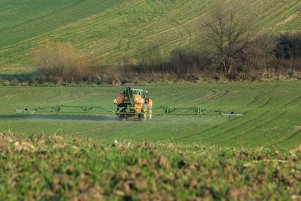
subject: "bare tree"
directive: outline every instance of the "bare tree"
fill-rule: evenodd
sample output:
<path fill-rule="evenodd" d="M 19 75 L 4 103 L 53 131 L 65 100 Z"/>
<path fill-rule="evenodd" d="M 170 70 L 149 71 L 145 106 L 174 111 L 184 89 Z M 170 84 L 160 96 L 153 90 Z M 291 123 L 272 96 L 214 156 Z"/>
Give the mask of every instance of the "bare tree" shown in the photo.
<path fill-rule="evenodd" d="M 229 1 L 215 0 L 211 2 L 210 8 L 210 12 L 204 22 L 204 26 L 202 26 L 202 40 L 201 45 L 205 47 L 211 54 L 214 62 L 222 69 L 224 73 L 230 74 L 232 70 L 234 62 L 241 57 L 244 52 L 248 47 L 250 39 L 250 35 L 254 26 L 253 19 L 251 19 L 251 14 L 247 11 L 246 7 L 247 3 L 244 1 Z"/>

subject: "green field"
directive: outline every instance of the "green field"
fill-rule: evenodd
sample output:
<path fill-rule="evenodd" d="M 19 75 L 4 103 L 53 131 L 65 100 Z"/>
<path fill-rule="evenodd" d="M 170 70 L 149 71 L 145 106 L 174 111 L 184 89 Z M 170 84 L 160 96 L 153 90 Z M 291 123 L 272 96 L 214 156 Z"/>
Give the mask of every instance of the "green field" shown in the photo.
<path fill-rule="evenodd" d="M 102 64 L 109 64 L 120 63 L 124 60 L 133 59 L 140 50 L 155 45 L 159 46 L 163 56 L 168 56 L 171 50 L 182 48 L 191 48 L 196 47 L 202 21 L 210 11 L 208 7 L 208 0 L 170 0 L 166 1 L 152 0 L 116 0 L 112 1 L 108 0 L 95 1 L 91 0 L 82 1 L 60 0 L 51 1 L 42 4 L 37 0 L 18 1 L 0 0 L 0 72 L 5 73 L 30 72 L 33 66 L 31 53 L 41 43 L 46 41 L 55 42 L 71 43 L 80 51 L 80 55 L 85 55 L 97 60 Z M 257 27 L 254 31 L 259 33 L 268 32 L 295 31 L 300 29 L 301 17 L 300 12 L 301 4 L 299 0 L 286 1 L 282 0 L 246 0 L 249 8 L 258 18 Z"/>
<path fill-rule="evenodd" d="M 213 84 L 178 84 L 145 86 L 154 102 L 154 114 L 163 106 L 186 107 L 197 106 L 209 110 L 221 110 L 227 112 L 245 113 L 242 117 L 230 118 L 214 115 L 197 116 L 173 115 L 155 115 L 152 121 L 120 121 L 113 115 L 105 116 L 97 113 L 104 113 L 96 111 L 91 115 L 87 114 L 41 115 L 24 115 L 15 113 L 15 109 L 34 108 L 43 106 L 66 105 L 98 105 L 110 110 L 114 110 L 113 101 L 117 94 L 122 91 L 122 87 L 12 87 L 0 87 L 1 100 L 0 113 L 0 132 L 23 133 L 27 135 L 50 134 L 98 139 L 106 141 L 123 140 L 166 142 L 185 144 L 191 144 L 195 143 L 222 146 L 241 147 L 275 146 L 287 149 L 296 147 L 301 141 L 301 119 L 300 115 L 301 109 L 301 86 L 299 81 L 287 82 L 247 83 Z"/>

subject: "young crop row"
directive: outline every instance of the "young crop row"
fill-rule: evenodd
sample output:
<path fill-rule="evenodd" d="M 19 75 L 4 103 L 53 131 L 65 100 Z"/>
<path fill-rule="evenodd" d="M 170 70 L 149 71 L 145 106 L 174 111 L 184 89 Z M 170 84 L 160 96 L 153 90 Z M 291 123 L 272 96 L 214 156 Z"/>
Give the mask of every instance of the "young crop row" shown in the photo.
<path fill-rule="evenodd" d="M 290 151 L 284 151 L 271 148 L 242 149 L 213 147 L 195 144 L 188 146 L 173 144 L 163 144 L 146 142 L 134 143 L 129 141 L 106 143 L 86 139 L 66 138 L 58 136 L 34 136 L 28 137 L 20 135 L 6 134 L 0 134 L 0 200 L 134 200 L 280 200 L 297 200 L 301 198 L 301 165 L 300 161 L 301 151 L 300 147 Z"/>

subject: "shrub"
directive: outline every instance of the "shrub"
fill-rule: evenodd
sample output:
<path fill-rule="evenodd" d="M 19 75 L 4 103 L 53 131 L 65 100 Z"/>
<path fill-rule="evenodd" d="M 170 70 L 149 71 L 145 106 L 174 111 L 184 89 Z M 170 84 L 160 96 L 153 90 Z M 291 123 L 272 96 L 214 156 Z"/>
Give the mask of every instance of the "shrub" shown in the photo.
<path fill-rule="evenodd" d="M 75 47 L 68 43 L 57 43 L 47 42 L 38 46 L 33 53 L 33 57 L 34 63 L 38 71 L 42 73 L 48 80 L 59 82 L 59 80 L 71 81 L 86 80 L 93 75 L 91 68 L 88 61 L 87 57 L 79 55 Z"/>

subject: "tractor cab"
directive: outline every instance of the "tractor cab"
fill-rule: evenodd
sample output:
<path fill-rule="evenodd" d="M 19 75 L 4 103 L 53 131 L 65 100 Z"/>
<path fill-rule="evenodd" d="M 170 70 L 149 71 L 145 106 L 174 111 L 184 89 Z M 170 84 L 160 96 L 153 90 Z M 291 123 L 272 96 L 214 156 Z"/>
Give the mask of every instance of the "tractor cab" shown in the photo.
<path fill-rule="evenodd" d="M 130 87 L 127 87 L 124 91 L 123 93 L 125 97 L 125 99 L 131 100 L 129 99 L 133 98 L 134 95 L 138 95 L 139 96 L 143 99 L 147 98 L 146 97 L 147 91 L 142 89 L 134 89 Z"/>

